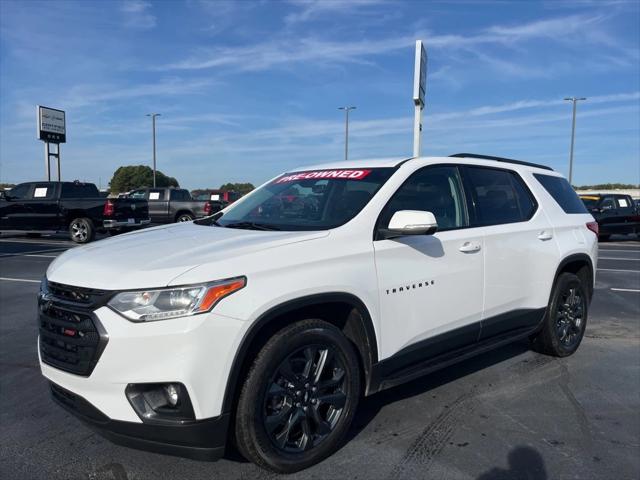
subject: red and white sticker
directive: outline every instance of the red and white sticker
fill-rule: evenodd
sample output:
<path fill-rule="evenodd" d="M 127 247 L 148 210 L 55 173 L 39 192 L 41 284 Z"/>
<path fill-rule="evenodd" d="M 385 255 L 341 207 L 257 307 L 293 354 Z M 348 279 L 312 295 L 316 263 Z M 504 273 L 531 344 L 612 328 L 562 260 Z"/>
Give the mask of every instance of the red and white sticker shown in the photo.
<path fill-rule="evenodd" d="M 362 180 L 371 173 L 371 170 L 344 170 L 331 170 L 313 171 L 301 172 L 283 176 L 275 181 L 276 184 L 297 181 L 297 180 L 316 179 L 332 179 L 355 180 Z"/>

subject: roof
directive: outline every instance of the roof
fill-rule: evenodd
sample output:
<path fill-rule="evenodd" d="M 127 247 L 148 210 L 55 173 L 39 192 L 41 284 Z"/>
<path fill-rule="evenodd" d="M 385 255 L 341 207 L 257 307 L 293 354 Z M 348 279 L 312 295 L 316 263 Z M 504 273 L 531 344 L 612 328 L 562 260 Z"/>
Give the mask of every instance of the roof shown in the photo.
<path fill-rule="evenodd" d="M 517 166 L 534 168 L 544 170 L 548 173 L 554 171 L 549 167 L 532 163 L 518 160 L 467 153 L 462 153 L 449 156 L 427 157 L 398 157 L 371 159 L 364 159 L 334 162 L 307 166 L 303 166 L 287 171 L 290 172 L 297 172 L 315 170 L 346 169 L 380 168 L 389 167 L 394 168 L 405 162 L 415 160 L 432 160 L 439 163 L 446 162 L 454 162 L 450 159 L 456 158 L 455 163 L 461 163 L 490 165 L 504 168 L 506 164 Z"/>
<path fill-rule="evenodd" d="M 294 172 L 312 170 L 343 169 L 366 168 L 374 168 L 395 167 L 410 158 L 404 157 L 391 157 L 389 158 L 366 159 L 342 161 L 311 165 L 303 166 L 290 170 L 290 172 Z"/>

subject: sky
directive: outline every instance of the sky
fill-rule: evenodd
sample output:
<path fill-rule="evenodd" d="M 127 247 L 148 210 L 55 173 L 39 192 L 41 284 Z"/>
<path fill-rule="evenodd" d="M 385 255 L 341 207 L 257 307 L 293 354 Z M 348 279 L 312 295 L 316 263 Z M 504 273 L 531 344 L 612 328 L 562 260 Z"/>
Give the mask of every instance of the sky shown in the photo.
<path fill-rule="evenodd" d="M 423 114 L 422 155 L 444 155 L 467 151 L 544 163 L 567 175 L 571 129 L 571 105 L 563 97 L 588 97 L 578 105 L 574 165 L 574 185 L 613 182 L 640 183 L 640 1 L 605 0 L 543 1 L 395 1 L 373 0 L 329 1 L 312 0 L 270 1 L 141 0 L 65 1 L 0 0 L 0 182 L 18 182 L 42 179 L 45 175 L 43 143 L 36 139 L 36 104 L 66 110 L 68 143 L 62 145 L 62 178 L 95 182 L 104 189 L 117 166 L 152 163 L 151 121 L 146 113 L 161 113 L 157 120 L 157 168 L 189 189 L 215 187 L 228 182 L 262 183 L 280 173 L 302 166 L 344 159 L 344 114 L 338 106 L 356 106 L 350 117 L 349 158 L 411 157 L 413 136 L 412 86 L 415 40 L 424 40 L 428 54 L 426 105 Z"/>

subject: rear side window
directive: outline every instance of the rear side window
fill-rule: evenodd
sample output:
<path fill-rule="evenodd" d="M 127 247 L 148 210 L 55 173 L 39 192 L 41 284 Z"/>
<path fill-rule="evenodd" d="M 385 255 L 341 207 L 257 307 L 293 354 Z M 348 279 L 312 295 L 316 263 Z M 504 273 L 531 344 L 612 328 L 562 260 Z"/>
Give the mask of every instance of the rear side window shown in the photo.
<path fill-rule="evenodd" d="M 512 171 L 481 167 L 467 166 L 465 170 L 471 189 L 471 193 L 475 205 L 476 221 L 476 226 L 485 226 L 520 222 L 529 220 L 535 212 L 537 205 L 530 192 L 518 175 Z"/>
<path fill-rule="evenodd" d="M 62 198 L 85 198 L 98 197 L 100 196 L 96 186 L 92 184 L 84 184 L 62 183 Z"/>
<path fill-rule="evenodd" d="M 189 192 L 185 190 L 171 190 L 170 199 L 173 201 L 190 201 L 191 199 Z"/>
<path fill-rule="evenodd" d="M 580 199 L 569 183 L 565 178 L 541 174 L 533 174 L 538 181 L 553 198 L 563 210 L 566 214 L 583 214 L 588 212 L 584 204 Z"/>

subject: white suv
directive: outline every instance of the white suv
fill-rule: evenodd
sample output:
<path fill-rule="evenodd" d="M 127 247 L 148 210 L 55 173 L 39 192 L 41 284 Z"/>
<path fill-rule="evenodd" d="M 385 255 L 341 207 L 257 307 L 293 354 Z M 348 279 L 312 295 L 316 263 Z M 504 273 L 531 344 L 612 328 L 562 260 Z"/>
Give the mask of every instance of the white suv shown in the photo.
<path fill-rule="evenodd" d="M 309 466 L 331 454 L 345 437 L 360 398 L 509 342 L 529 337 L 536 350 L 556 356 L 571 355 L 579 346 L 585 330 L 597 259 L 597 225 L 563 176 L 543 166 L 494 157 L 460 154 L 447 157 L 363 161 L 322 165 L 282 174 L 213 216 L 198 221 L 143 230 L 69 250 L 50 264 L 39 297 L 39 355 L 43 375 L 50 380 L 54 399 L 117 443 L 199 459 L 218 459 L 230 438 L 246 458 L 276 472 L 292 472 Z"/>

